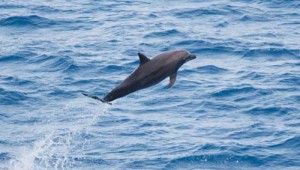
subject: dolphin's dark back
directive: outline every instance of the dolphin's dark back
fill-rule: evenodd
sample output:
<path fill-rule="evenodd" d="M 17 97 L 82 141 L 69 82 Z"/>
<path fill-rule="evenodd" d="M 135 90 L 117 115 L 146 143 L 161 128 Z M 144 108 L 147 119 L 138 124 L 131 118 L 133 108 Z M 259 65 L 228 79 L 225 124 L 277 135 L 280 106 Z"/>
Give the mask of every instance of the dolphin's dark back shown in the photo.
<path fill-rule="evenodd" d="M 171 75 L 176 73 L 179 68 L 183 63 L 179 57 L 178 53 L 182 53 L 182 55 L 188 55 L 189 53 L 185 51 L 173 51 L 167 52 L 161 54 L 157 56 L 145 63 L 141 63 L 137 69 L 130 75 L 119 85 L 115 88 L 102 99 L 106 102 L 109 102 L 121 97 L 125 96 L 129 94 L 138 90 L 152 86 L 160 82 Z"/>

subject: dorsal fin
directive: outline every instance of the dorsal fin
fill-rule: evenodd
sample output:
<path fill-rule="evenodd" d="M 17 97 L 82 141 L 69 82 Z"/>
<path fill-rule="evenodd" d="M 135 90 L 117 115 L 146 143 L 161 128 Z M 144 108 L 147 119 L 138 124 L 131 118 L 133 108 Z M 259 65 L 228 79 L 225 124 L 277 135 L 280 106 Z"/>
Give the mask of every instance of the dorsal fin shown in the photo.
<path fill-rule="evenodd" d="M 139 53 L 138 54 L 140 61 L 140 65 L 147 63 L 147 62 L 151 60 L 144 55 L 145 54 Z"/>

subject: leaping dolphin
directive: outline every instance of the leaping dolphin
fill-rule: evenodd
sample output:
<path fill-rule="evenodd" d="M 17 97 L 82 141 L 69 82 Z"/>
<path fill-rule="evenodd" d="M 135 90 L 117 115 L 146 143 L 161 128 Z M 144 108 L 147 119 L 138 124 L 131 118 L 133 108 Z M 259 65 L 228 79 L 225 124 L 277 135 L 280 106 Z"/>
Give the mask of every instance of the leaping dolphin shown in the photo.
<path fill-rule="evenodd" d="M 171 78 L 167 87 L 168 88 L 172 87 L 175 82 L 178 69 L 186 62 L 196 58 L 196 56 L 192 54 L 185 50 L 178 50 L 174 51 L 170 51 L 162 53 L 156 56 L 152 59 L 150 59 L 143 54 L 138 52 L 139 60 L 140 58 L 140 63 L 139 67 L 120 84 L 116 87 L 103 98 L 101 98 L 84 93 L 81 94 L 101 101 L 105 103 L 108 103 L 114 100 L 125 96 L 131 93 L 154 85 L 160 82 L 169 76 Z"/>

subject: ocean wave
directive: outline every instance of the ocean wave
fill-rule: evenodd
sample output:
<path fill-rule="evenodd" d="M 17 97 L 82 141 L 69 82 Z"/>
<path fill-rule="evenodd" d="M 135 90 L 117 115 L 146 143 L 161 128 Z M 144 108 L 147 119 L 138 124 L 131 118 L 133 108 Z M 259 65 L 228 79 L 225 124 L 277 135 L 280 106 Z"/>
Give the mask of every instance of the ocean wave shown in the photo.
<path fill-rule="evenodd" d="M 126 69 L 128 69 L 124 67 L 119 65 L 108 65 L 100 69 L 100 71 L 107 72 L 107 71 L 110 72 L 123 72 L 125 68 Z M 138 62 L 139 64 L 139 61 L 135 61 Z"/>
<path fill-rule="evenodd" d="M 282 148 L 286 149 L 299 150 L 300 148 L 300 136 L 296 136 L 292 137 L 278 144 L 270 146 L 272 148 Z"/>
<path fill-rule="evenodd" d="M 152 32 L 144 36 L 144 38 L 153 38 L 162 37 L 166 37 L 170 38 L 172 36 L 180 36 L 178 37 L 185 35 L 179 31 L 175 29 L 171 29 L 171 30 L 162 31 L 158 32 Z"/>
<path fill-rule="evenodd" d="M 257 89 L 253 87 L 249 86 L 247 87 L 242 87 L 232 88 L 224 89 L 220 91 L 213 93 L 212 96 L 217 97 L 230 97 L 236 95 L 244 95 L 249 93 L 253 93 L 257 91 L 259 89 Z"/>
<path fill-rule="evenodd" d="M 214 151 L 212 150 L 218 151 L 225 150 L 225 147 L 224 146 L 220 146 L 215 144 L 208 143 L 206 144 L 200 147 L 202 148 L 198 150 L 200 151 L 204 150 L 207 151 Z"/>
<path fill-rule="evenodd" d="M 159 162 L 167 162 L 167 159 L 163 158 L 152 159 L 148 158 L 148 159 L 142 161 L 138 160 L 137 160 L 127 163 L 128 164 L 120 169 L 150 169 L 148 170 L 152 169 L 154 170 L 157 169 L 162 169 L 163 167 L 163 166 L 156 164 Z"/>
<path fill-rule="evenodd" d="M 9 118 L 9 116 L 5 113 L 0 113 L 0 119 L 1 121 L 7 118 Z M 0 141 L 0 144 L 2 144 L 2 141 Z"/>
<path fill-rule="evenodd" d="M 0 75 L 1 80 L 5 81 L 4 82 L 3 84 L 14 86 L 21 86 L 23 87 L 28 86 L 32 86 L 32 85 L 36 83 L 30 80 L 23 79 L 18 77 L 8 76 L 6 76 L 2 78 L 1 77 Z"/>
<path fill-rule="evenodd" d="M 299 128 L 300 127 L 300 123 L 290 123 L 292 124 L 287 124 L 287 126 L 292 127 Z"/>
<path fill-rule="evenodd" d="M 71 91 L 67 91 L 59 88 L 55 88 L 53 89 L 47 93 L 47 97 L 60 97 L 64 96 L 66 98 L 71 98 L 77 95 L 75 93 L 74 95 Z"/>
<path fill-rule="evenodd" d="M 244 112 L 247 114 L 256 115 L 285 115 L 293 111 L 294 109 L 286 107 L 272 106 L 266 107 L 267 106 L 263 107 L 254 107 Z"/>
<path fill-rule="evenodd" d="M 261 13 L 260 15 L 243 15 L 240 19 L 239 17 L 238 21 L 243 22 L 267 22 L 272 20 L 268 18 L 267 19 L 267 14 L 263 14 L 264 17 L 263 18 Z"/>
<path fill-rule="evenodd" d="M 52 55 L 43 55 L 45 54 L 41 55 L 31 59 L 32 60 L 27 61 L 30 63 L 35 64 L 43 63 L 48 61 L 55 60 L 56 56 Z"/>
<path fill-rule="evenodd" d="M 62 13 L 60 14 L 65 13 L 73 13 L 77 11 L 70 9 L 69 9 L 53 8 L 55 7 L 46 6 L 40 5 L 42 6 L 37 6 L 30 8 L 34 11 L 36 11 L 44 13 Z"/>
<path fill-rule="evenodd" d="M 296 101 L 300 102 L 300 95 L 296 96 L 293 96 L 293 97 Z"/>
<path fill-rule="evenodd" d="M 298 0 L 293 0 L 281 1 L 275 0 L 267 1 L 261 0 L 257 0 L 259 4 L 260 3 L 263 4 L 269 7 L 276 8 L 300 8 L 300 4 Z"/>
<path fill-rule="evenodd" d="M 89 165 L 108 165 L 107 161 L 103 160 L 105 159 L 97 158 L 95 158 L 87 156 L 85 157 L 77 157 L 71 158 L 75 161 L 76 161 Z M 96 167 L 99 168 L 99 167 L 100 166 Z M 105 168 L 104 166 L 103 168 Z"/>
<path fill-rule="evenodd" d="M 242 57 L 243 58 L 252 59 L 257 57 L 262 58 L 273 60 L 290 59 L 299 59 L 300 57 L 299 55 L 297 55 L 300 51 L 296 50 L 292 50 L 277 48 L 271 48 L 267 49 L 255 49 L 247 51 Z"/>
<path fill-rule="evenodd" d="M 188 18 L 203 17 L 211 15 L 222 15 L 220 16 L 228 15 L 239 14 L 241 13 L 236 10 L 229 9 L 211 8 L 202 8 L 198 9 L 188 9 L 182 10 L 178 12 L 175 12 L 174 15 L 179 18 Z"/>
<path fill-rule="evenodd" d="M 54 56 L 42 55 L 33 60 L 31 60 L 31 63 L 39 63 L 40 65 L 40 71 L 53 72 L 61 71 L 64 72 L 75 72 L 79 70 L 79 66 L 75 64 L 75 62 L 71 57 L 67 56 Z"/>
<path fill-rule="evenodd" d="M 36 124 L 42 122 L 43 122 L 44 119 L 39 117 L 30 117 L 29 119 L 25 119 L 13 120 L 11 121 L 15 124 L 22 125 L 27 125 Z"/>
<path fill-rule="evenodd" d="M 0 145 L 9 145 L 9 143 L 5 141 L 1 140 L 0 141 Z"/>
<path fill-rule="evenodd" d="M 0 55 L 0 62 L 14 62 L 25 61 L 32 57 L 34 57 L 36 54 L 32 52 L 28 51 L 21 51 L 17 52 L 11 55 L 7 55 L 3 56 Z"/>
<path fill-rule="evenodd" d="M 266 78 L 267 77 L 269 76 L 264 74 L 264 73 L 255 72 L 251 72 L 249 73 L 248 73 L 240 77 L 241 79 L 246 80 L 244 79 L 255 80 L 262 80 Z M 241 73 L 240 71 L 239 73 Z"/>
<path fill-rule="evenodd" d="M 200 47 L 204 47 L 208 48 L 206 47 L 211 47 L 212 45 L 213 44 L 207 41 L 201 40 L 182 40 L 180 41 L 179 41 L 173 44 L 175 46 L 195 46 Z"/>
<path fill-rule="evenodd" d="M 133 120 L 126 118 L 118 118 L 120 119 L 107 120 L 103 120 L 100 122 L 98 122 L 92 126 L 106 127 L 115 126 L 117 124 L 119 125 L 124 123 L 128 123 Z"/>
<path fill-rule="evenodd" d="M 8 105 L 17 104 L 22 101 L 24 101 L 29 98 L 26 93 L 19 92 L 15 91 L 12 91 L 6 90 L 2 88 L 0 88 L 0 105 Z"/>
<path fill-rule="evenodd" d="M 199 55 L 203 55 L 204 58 L 206 56 L 204 55 L 211 54 L 215 55 L 222 54 L 222 55 L 229 54 L 235 55 L 241 52 L 232 47 L 237 46 L 234 44 L 242 44 L 240 43 L 235 41 L 223 42 L 216 42 L 213 40 L 200 40 L 190 39 L 188 40 L 182 40 L 172 43 L 172 46 L 181 47 L 179 48 L 185 49 L 189 49 L 190 52 Z"/>
<path fill-rule="evenodd" d="M 292 21 L 290 22 L 283 23 L 280 25 L 286 26 L 284 25 L 288 26 L 291 26 L 300 25 L 300 21 Z"/>
<path fill-rule="evenodd" d="M 205 65 L 207 66 L 203 66 L 196 68 L 196 71 L 199 73 L 216 74 L 221 74 L 227 72 L 228 70 L 223 68 L 212 65 Z"/>
<path fill-rule="evenodd" d="M 9 154 L 8 152 L 4 152 L 0 153 L 0 162 L 2 162 L 6 161 L 10 159 Z"/>
<path fill-rule="evenodd" d="M 238 168 L 257 167 L 257 168 L 263 165 L 263 160 L 253 156 L 249 156 L 245 155 L 242 156 L 230 154 L 208 154 L 204 155 L 195 155 L 187 156 L 179 158 L 172 159 L 166 166 L 165 169 L 187 169 L 185 168 L 192 169 L 207 169 L 205 168 L 214 169 L 223 169 L 234 168 L 232 169 Z"/>
<path fill-rule="evenodd" d="M 85 29 L 87 30 L 92 28 L 85 26 L 83 26 L 84 21 L 85 22 L 94 23 L 98 24 L 98 25 L 103 23 L 95 21 L 77 20 L 66 20 L 60 19 L 62 20 L 56 20 L 50 19 L 36 15 L 31 15 L 27 16 L 13 16 L 5 18 L 0 19 L 0 27 L 7 28 L 18 28 L 22 29 L 25 28 L 32 29 L 45 28 L 49 28 L 53 27 L 57 29 L 58 30 L 72 30 Z"/>
<path fill-rule="evenodd" d="M 14 16 L 6 18 L 1 19 L 0 22 L 0 26 L 4 26 L 19 27 L 35 27 L 39 28 L 48 27 L 56 24 L 55 21 L 48 19 L 44 17 L 41 17 L 37 15 L 30 15 L 28 16 Z"/>
<path fill-rule="evenodd" d="M 231 139 L 235 139 L 237 140 L 241 138 L 248 139 L 253 139 L 257 138 L 270 136 L 274 135 L 274 131 L 270 131 L 266 130 L 262 131 L 263 130 L 257 130 L 251 127 L 247 128 L 246 128 L 239 131 L 234 132 L 227 136 L 228 137 L 233 138 Z M 248 131 L 246 134 L 245 131 Z"/>
<path fill-rule="evenodd" d="M 299 46 L 299 0 L 288 1 L 270 0 L 199 1 L 195 0 L 157 1 L 138 2 L 134 1 L 50 1 L 39 3 L 28 1 L 0 1 L 0 120 L 2 128 L 0 130 L 0 169 L 290 169 L 299 169 L 299 105 L 300 101 L 299 86 L 300 51 Z M 82 91 L 102 97 L 115 87 L 139 65 L 137 53 L 141 51 L 151 58 L 161 52 L 175 49 L 185 49 L 197 55 L 197 59 L 187 62 L 178 71 L 178 78 L 171 89 L 165 89 L 169 78 L 156 85 L 121 98 L 108 105 L 83 96 Z"/>
<path fill-rule="evenodd" d="M 300 76 L 294 75 L 284 74 L 280 76 L 280 78 L 279 82 L 283 84 L 290 85 L 292 85 L 299 86 L 300 82 Z"/>
<path fill-rule="evenodd" d="M 220 22 L 215 25 L 215 27 L 219 28 L 223 28 L 228 26 L 229 24 L 229 22 L 223 21 L 225 22 Z"/>
<path fill-rule="evenodd" d="M 237 107 L 237 106 L 231 103 L 225 103 L 214 101 L 216 102 L 210 101 L 205 101 L 201 102 L 200 106 L 203 107 L 207 108 L 208 109 L 223 111 L 231 111 L 239 109 Z"/>
<path fill-rule="evenodd" d="M 24 57 L 23 56 L 15 55 L 10 55 L 6 56 L 0 56 L 0 62 L 9 62 L 14 61 L 12 62 L 16 61 L 19 61 L 24 59 Z"/>
<path fill-rule="evenodd" d="M 3 5 L 5 4 L 2 5 L 1 3 L 0 8 L 1 9 L 14 9 L 18 8 L 16 9 L 21 8 L 25 8 L 25 6 L 13 4 L 7 4 Z"/>
<path fill-rule="evenodd" d="M 154 122 L 145 122 L 147 123 L 142 123 L 139 127 L 139 128 L 143 128 L 156 127 L 162 127 L 166 125 L 166 123 Z"/>

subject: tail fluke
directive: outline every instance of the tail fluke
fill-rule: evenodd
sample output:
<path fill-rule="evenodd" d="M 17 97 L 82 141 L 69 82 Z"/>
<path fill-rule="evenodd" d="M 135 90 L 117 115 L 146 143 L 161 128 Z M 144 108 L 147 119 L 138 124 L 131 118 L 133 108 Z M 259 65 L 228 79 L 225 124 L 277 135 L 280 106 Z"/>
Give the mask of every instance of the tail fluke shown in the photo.
<path fill-rule="evenodd" d="M 107 103 L 111 105 L 112 104 L 108 102 L 103 99 L 96 96 L 90 95 L 86 93 L 82 93 L 83 95 L 89 97 L 100 101 L 104 103 Z"/>

